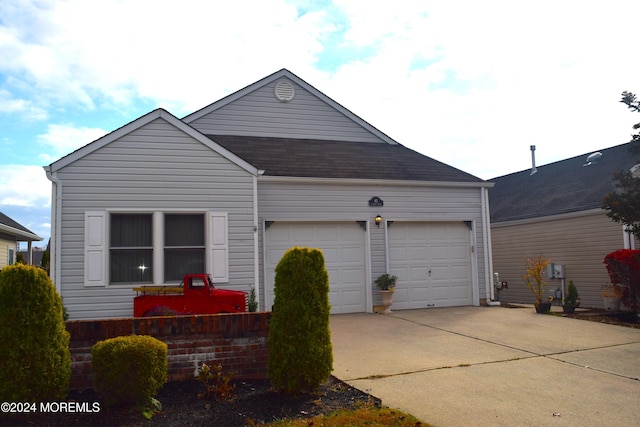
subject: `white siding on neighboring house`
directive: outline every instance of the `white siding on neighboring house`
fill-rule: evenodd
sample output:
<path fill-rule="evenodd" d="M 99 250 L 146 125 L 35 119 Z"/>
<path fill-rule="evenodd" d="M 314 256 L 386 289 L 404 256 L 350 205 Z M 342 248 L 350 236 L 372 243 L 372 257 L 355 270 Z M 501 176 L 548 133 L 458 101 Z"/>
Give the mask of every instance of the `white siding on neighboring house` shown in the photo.
<path fill-rule="evenodd" d="M 226 225 L 226 234 L 212 233 L 207 239 L 209 267 L 221 262 L 219 281 L 224 281 L 227 288 L 247 291 L 255 282 L 253 262 L 254 256 L 254 240 L 253 175 L 162 119 L 159 118 L 139 128 L 56 171 L 56 176 L 62 184 L 61 228 L 62 232 L 60 249 L 64 256 L 59 277 L 62 297 L 71 319 L 90 318 L 125 317 L 132 315 L 134 293 L 129 285 L 113 285 L 108 282 L 107 265 L 100 271 L 99 258 L 106 263 L 107 256 L 104 252 L 108 246 L 108 214 L 116 212 L 148 213 L 154 215 L 154 219 L 165 213 L 200 213 L 204 215 L 223 214 L 210 217 L 209 231 L 220 230 L 219 225 Z M 85 258 L 85 250 L 94 257 Z"/>
<path fill-rule="evenodd" d="M 295 97 L 290 102 L 281 102 L 274 96 L 274 89 L 279 80 L 270 83 L 234 101 L 190 122 L 185 118 L 190 125 L 204 134 L 237 135 L 347 141 L 370 142 L 384 142 L 367 130 L 298 85 L 292 82 L 295 88 Z"/>
<path fill-rule="evenodd" d="M 259 181 L 258 193 L 259 201 L 259 216 L 261 221 L 305 221 L 310 224 L 330 221 L 343 222 L 367 221 L 370 239 L 368 252 L 370 256 L 366 279 L 372 305 L 380 305 L 380 299 L 374 284 L 375 278 L 386 271 L 386 246 L 384 223 L 378 229 L 373 220 L 378 213 L 387 221 L 408 221 L 439 222 L 443 221 L 470 222 L 474 225 L 476 247 L 470 255 L 471 284 L 474 288 L 471 304 L 479 304 L 479 298 L 484 296 L 486 290 L 483 247 L 480 190 L 476 187 L 452 187 L 432 185 L 413 185 L 409 183 L 387 183 L 380 181 L 346 183 L 335 180 L 291 180 L 262 177 Z M 368 200 L 375 196 L 380 197 L 385 204 L 381 207 L 369 207 Z M 259 259 L 264 263 L 264 252 Z M 263 231 L 261 239 L 265 236 Z"/>
<path fill-rule="evenodd" d="M 565 291 L 571 279 L 576 285 L 583 307 L 602 307 L 603 303 L 600 294 L 600 286 L 610 280 L 603 262 L 605 255 L 623 247 L 623 237 L 622 226 L 611 221 L 601 209 L 529 220 L 492 224 L 494 271 L 499 273 L 500 280 L 508 282 L 508 289 L 501 290 L 501 301 L 505 302 L 534 304 L 534 296 L 526 286 L 522 278 L 525 271 L 527 259 L 542 255 L 553 262 L 565 266 Z M 545 293 L 560 288 L 562 284 L 561 279 L 548 279 Z"/>

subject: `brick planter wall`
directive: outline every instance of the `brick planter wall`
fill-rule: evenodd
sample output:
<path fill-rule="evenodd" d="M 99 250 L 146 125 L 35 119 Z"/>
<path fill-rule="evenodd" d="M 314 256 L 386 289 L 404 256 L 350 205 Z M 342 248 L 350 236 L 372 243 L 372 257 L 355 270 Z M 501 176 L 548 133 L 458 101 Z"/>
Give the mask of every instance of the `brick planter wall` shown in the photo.
<path fill-rule="evenodd" d="M 91 347 L 99 341 L 114 337 L 134 334 L 141 335 L 149 335 L 166 343 L 168 347 L 169 381 L 177 381 L 193 379 L 194 373 L 202 363 L 220 363 L 227 374 L 235 373 L 235 378 L 267 378 L 268 350 L 267 344 L 268 326 L 271 312 L 165 317 L 111 319 L 107 320 L 67 321 L 66 325 L 70 335 L 70 347 L 72 363 L 71 389 L 93 388 L 91 364 Z"/>

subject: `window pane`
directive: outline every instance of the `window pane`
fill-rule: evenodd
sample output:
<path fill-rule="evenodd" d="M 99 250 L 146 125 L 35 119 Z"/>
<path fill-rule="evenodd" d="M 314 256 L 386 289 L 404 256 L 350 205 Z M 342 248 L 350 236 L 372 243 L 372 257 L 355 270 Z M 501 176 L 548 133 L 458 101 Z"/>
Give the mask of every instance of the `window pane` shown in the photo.
<path fill-rule="evenodd" d="M 152 218 L 151 214 L 111 214 L 111 247 L 152 247 Z"/>
<path fill-rule="evenodd" d="M 167 214 L 165 217 L 165 246 L 169 246 L 173 247 L 180 246 L 204 246 L 204 214 Z"/>
<path fill-rule="evenodd" d="M 152 281 L 152 249 L 111 249 L 110 254 L 111 261 L 110 264 L 110 279 L 111 283 L 138 283 L 142 282 L 149 283 Z"/>
<path fill-rule="evenodd" d="M 173 249 L 167 248 L 165 251 L 165 281 L 180 281 L 185 274 L 190 274 L 205 273 L 205 252 L 204 248 L 186 249 Z"/>

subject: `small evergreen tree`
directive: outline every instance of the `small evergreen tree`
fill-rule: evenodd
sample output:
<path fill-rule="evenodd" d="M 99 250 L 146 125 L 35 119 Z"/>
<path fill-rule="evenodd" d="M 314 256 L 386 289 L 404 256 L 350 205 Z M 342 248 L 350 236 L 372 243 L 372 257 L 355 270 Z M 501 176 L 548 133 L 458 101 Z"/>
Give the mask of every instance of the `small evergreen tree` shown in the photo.
<path fill-rule="evenodd" d="M 608 193 L 601 202 L 601 207 L 607 211 L 606 215 L 614 222 L 625 225 L 627 228 L 636 238 L 640 239 L 640 178 L 628 171 L 614 172 L 614 180 L 617 181 L 615 185 L 617 190 Z M 631 110 L 635 112 L 640 112 L 640 102 L 633 93 L 624 91 L 620 102 L 624 103 Z M 629 149 L 630 155 L 636 156 L 640 156 L 640 134 L 637 133 L 632 135 Z M 636 123 L 632 128 L 636 130 L 640 129 L 640 123 Z"/>
<path fill-rule="evenodd" d="M 67 395 L 71 372 L 71 360 L 69 348 L 69 334 L 65 327 L 61 298 L 46 273 L 41 268 L 20 264 L 3 268 L 0 272 L 0 366 L 0 401 L 33 402 L 62 399 Z"/>
<path fill-rule="evenodd" d="M 313 390 L 329 378 L 332 368 L 333 359 L 329 325 L 330 306 L 329 299 L 329 280 L 322 252 L 316 249 L 294 247 L 287 251 L 275 269 L 275 297 L 272 315 L 269 326 L 268 344 L 269 350 L 268 375 L 273 386 L 288 392 L 297 392 Z"/>

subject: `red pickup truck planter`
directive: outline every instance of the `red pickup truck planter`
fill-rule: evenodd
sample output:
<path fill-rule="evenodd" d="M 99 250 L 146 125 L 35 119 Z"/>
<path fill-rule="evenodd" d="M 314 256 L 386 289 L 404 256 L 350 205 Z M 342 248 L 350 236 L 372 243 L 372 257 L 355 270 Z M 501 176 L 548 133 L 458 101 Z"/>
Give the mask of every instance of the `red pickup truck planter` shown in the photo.
<path fill-rule="evenodd" d="M 233 313 L 247 311 L 247 292 L 216 289 L 209 274 L 189 274 L 184 277 L 180 286 L 145 286 L 133 288 L 136 293 L 134 300 L 134 317 L 143 317 L 169 315 L 202 314 Z"/>

